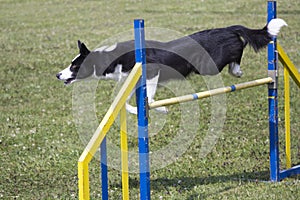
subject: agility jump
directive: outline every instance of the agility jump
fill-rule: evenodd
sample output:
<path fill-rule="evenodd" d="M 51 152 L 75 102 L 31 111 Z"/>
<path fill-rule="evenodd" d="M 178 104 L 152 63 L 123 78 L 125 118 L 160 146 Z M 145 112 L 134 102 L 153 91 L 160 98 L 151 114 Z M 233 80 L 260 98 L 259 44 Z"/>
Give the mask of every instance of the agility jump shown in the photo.
<path fill-rule="evenodd" d="M 101 150 L 101 169 L 102 191 L 102 199 L 108 199 L 108 186 L 106 146 L 106 135 L 117 116 L 120 112 L 121 129 L 120 127 L 121 148 L 122 170 L 122 194 L 123 200 L 129 199 L 128 161 L 126 118 L 125 102 L 130 93 L 138 83 L 140 87 L 137 89 L 138 121 L 139 154 L 140 178 L 140 200 L 150 200 L 150 177 L 149 158 L 147 109 L 195 100 L 257 86 L 268 84 L 269 114 L 270 150 L 270 181 L 279 181 L 294 174 L 300 174 L 300 165 L 291 167 L 289 124 L 289 77 L 290 75 L 300 89 L 300 75 L 297 69 L 292 63 L 274 37 L 272 42 L 268 46 L 268 71 L 269 77 L 248 82 L 188 95 L 157 101 L 147 105 L 146 96 L 146 73 L 144 27 L 144 20 L 135 20 L 134 23 L 135 32 L 136 64 L 120 90 L 120 91 L 113 102 L 78 161 L 78 169 L 79 199 L 89 199 L 89 173 L 88 166 L 95 153 L 100 146 Z M 287 169 L 281 171 L 279 165 L 278 117 L 278 102 L 277 98 L 278 76 L 278 69 L 277 52 L 279 56 L 279 60 L 283 63 L 285 79 L 285 104 L 286 136 Z M 268 21 L 276 17 L 276 1 L 268 1 Z"/>
<path fill-rule="evenodd" d="M 273 82 L 273 80 L 270 76 L 266 78 L 258 79 L 256 80 L 238 84 L 221 88 L 214 89 L 207 91 L 177 97 L 169 98 L 170 99 L 159 100 L 149 104 L 149 108 L 151 109 L 163 106 L 167 106 L 171 105 L 190 101 L 197 100 L 222 94 L 236 91 L 262 85 Z"/>

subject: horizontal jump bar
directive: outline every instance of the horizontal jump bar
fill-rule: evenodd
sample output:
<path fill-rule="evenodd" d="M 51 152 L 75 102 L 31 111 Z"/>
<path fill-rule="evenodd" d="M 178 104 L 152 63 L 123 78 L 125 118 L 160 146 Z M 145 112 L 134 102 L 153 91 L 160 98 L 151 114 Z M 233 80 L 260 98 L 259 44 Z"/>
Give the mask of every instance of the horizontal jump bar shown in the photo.
<path fill-rule="evenodd" d="M 149 108 L 151 109 L 163 106 L 166 106 L 194 100 L 201 99 L 221 94 L 232 92 L 238 90 L 244 89 L 261 85 L 273 82 L 273 79 L 270 77 L 266 78 L 264 78 L 251 81 L 233 85 L 231 86 L 224 87 L 210 90 L 202 92 L 187 95 L 161 100 L 155 101 L 149 104 Z"/>

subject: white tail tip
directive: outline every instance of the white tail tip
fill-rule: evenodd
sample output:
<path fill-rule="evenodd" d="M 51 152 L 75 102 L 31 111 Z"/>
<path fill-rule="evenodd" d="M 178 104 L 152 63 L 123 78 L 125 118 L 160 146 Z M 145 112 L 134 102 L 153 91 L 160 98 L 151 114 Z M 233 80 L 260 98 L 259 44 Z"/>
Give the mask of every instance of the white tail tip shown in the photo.
<path fill-rule="evenodd" d="M 284 26 L 288 26 L 286 22 L 282 19 L 278 18 L 274 19 L 273 19 L 268 23 L 267 27 L 268 31 L 269 34 L 273 36 L 277 36 L 277 35 L 282 27 Z"/>

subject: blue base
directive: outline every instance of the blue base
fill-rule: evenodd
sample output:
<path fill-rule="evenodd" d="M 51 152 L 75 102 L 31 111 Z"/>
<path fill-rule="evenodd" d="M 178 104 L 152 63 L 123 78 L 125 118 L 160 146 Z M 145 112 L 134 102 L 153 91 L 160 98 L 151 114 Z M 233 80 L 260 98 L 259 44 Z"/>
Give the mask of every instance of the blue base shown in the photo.
<path fill-rule="evenodd" d="M 295 166 L 291 168 L 286 170 L 282 170 L 280 173 L 280 179 L 282 179 L 295 175 L 300 174 L 300 165 L 296 165 L 298 166 Z"/>

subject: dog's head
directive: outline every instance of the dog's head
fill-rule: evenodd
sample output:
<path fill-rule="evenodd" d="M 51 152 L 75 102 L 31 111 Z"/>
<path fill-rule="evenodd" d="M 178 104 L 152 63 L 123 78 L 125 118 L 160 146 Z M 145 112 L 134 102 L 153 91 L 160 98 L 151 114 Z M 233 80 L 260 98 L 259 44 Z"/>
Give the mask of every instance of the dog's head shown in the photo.
<path fill-rule="evenodd" d="M 67 68 L 56 74 L 56 77 L 60 80 L 64 81 L 65 85 L 70 84 L 76 81 L 77 80 L 76 78 L 80 68 L 86 57 L 90 54 L 90 49 L 89 51 L 85 44 L 78 40 L 78 42 L 79 54 L 72 60 L 70 65 Z"/>

